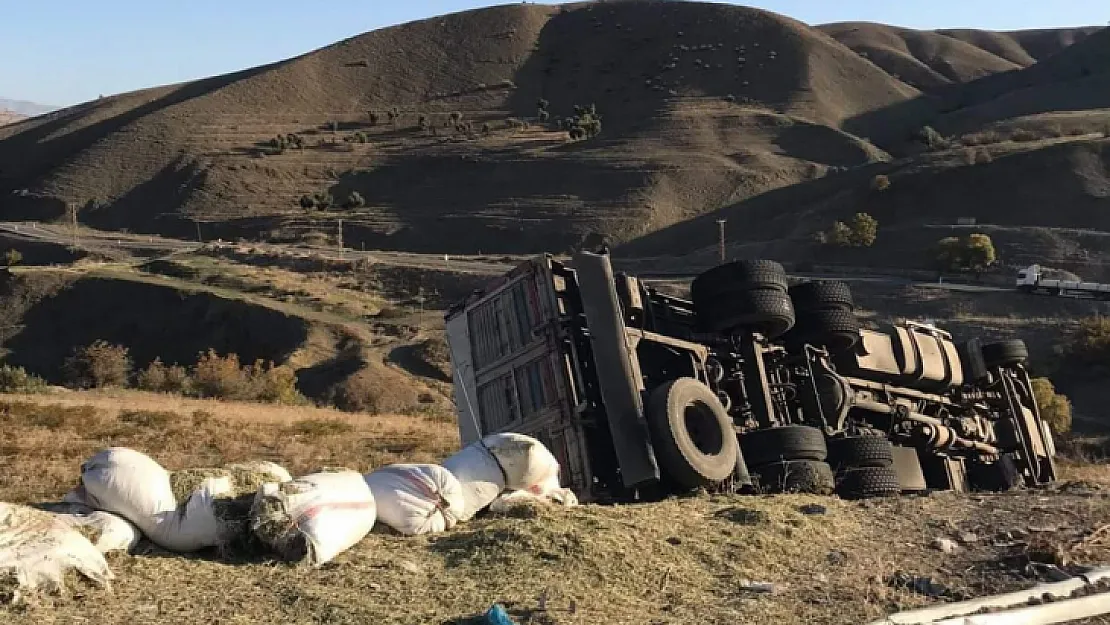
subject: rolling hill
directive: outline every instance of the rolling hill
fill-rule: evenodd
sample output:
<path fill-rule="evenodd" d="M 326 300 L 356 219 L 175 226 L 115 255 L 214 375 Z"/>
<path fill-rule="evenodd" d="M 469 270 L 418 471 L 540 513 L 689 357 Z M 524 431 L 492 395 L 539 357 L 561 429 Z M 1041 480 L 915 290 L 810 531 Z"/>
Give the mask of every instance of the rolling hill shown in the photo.
<path fill-rule="evenodd" d="M 642 254 L 693 250 L 719 210 L 750 224 L 737 233 L 739 243 L 770 241 L 790 257 L 802 235 L 854 211 L 875 174 L 891 171 L 896 187 L 877 204 L 906 201 L 879 218 L 886 227 L 901 228 L 978 212 L 983 196 L 968 197 L 959 185 L 924 196 L 907 191 L 952 179 L 1004 193 L 990 217 L 1005 224 L 1076 227 L 1084 217 L 1029 216 L 1029 178 L 1007 182 L 998 177 L 1052 163 L 1037 188 L 1073 190 L 1084 198 L 1083 210 L 1103 205 L 1096 169 L 1104 162 L 1101 136 L 1105 98 L 1107 31 L 1084 29 L 998 33 L 962 30 L 922 32 L 871 24 L 837 24 L 813 27 L 773 13 L 728 4 L 633 2 L 552 6 L 518 4 L 453 14 L 366 33 L 299 57 L 225 76 L 108 97 L 0 129 L 0 210 L 6 219 L 60 219 L 75 205 L 81 221 L 95 227 L 193 237 L 199 222 L 204 237 L 292 240 L 342 225 L 348 246 L 446 252 L 563 250 L 604 237 Z M 572 142 L 555 121 L 590 103 L 603 118 L 599 137 Z M 955 139 L 944 149 L 925 153 L 913 135 L 928 123 Z M 1009 140 L 1019 129 L 1044 140 L 1070 139 L 1067 147 Z M 965 141 L 998 157 L 986 165 L 964 155 Z M 305 196 L 328 194 L 327 210 L 300 207 Z M 1082 167 L 1093 185 L 1077 188 L 1072 184 Z M 541 98 L 552 119 L 537 120 Z"/>

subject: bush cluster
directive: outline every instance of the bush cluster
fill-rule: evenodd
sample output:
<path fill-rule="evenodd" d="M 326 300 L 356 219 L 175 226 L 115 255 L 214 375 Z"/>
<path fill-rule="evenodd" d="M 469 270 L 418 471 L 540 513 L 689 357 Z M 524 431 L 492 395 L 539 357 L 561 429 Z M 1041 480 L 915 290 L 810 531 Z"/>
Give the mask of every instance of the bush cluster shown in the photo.
<path fill-rule="evenodd" d="M 860 212 L 856 214 L 850 222 L 837 221 L 826 231 L 816 233 L 815 240 L 819 243 L 833 245 L 839 247 L 871 247 L 877 238 L 878 222 L 869 214 Z"/>
<path fill-rule="evenodd" d="M 968 270 L 981 271 L 995 264 L 997 260 L 997 254 L 993 242 L 987 234 L 974 233 L 964 237 L 947 237 L 937 242 L 936 259 L 940 268 L 946 270 Z"/>
<path fill-rule="evenodd" d="M 195 397 L 288 404 L 303 404 L 307 401 L 297 388 L 296 373 L 291 367 L 258 360 L 250 364 L 242 364 L 236 354 L 221 355 L 212 349 L 199 355 L 198 361 L 190 369 L 176 364 L 168 365 L 157 359 L 135 374 L 128 348 L 97 341 L 90 345 L 79 349 L 67 359 L 63 369 L 67 385 L 79 389 L 134 386 L 145 391 L 181 394 Z M 32 388 L 42 382 L 24 378 L 23 370 L 3 366 L 0 370 L 0 392 L 7 388 Z"/>

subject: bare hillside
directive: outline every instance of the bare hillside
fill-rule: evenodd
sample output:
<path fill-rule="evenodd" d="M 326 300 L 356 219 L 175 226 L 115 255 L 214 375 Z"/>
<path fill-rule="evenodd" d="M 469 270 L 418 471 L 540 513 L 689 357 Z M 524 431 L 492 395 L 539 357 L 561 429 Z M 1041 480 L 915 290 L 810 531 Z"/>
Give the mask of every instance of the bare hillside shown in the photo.
<path fill-rule="evenodd" d="M 0 126 L 11 124 L 26 118 L 25 116 L 6 110 L 0 110 Z"/>
<path fill-rule="evenodd" d="M 551 6 L 520 4 L 459 13 L 367 33 L 296 58 L 224 76 L 109 97 L 0 129 L 0 206 L 8 219 L 63 219 L 73 205 L 82 221 L 95 227 L 194 237 L 199 223 L 204 237 L 294 240 L 343 227 L 347 246 L 445 252 L 564 250 L 603 237 L 626 243 L 715 211 L 816 184 L 848 198 L 853 191 L 824 180 L 855 181 L 845 173 L 880 169 L 894 157 L 913 157 L 913 134 L 928 123 L 948 134 L 968 134 L 993 124 L 1022 123 L 1041 129 L 1061 122 L 1028 115 L 1085 112 L 1067 121 L 1077 134 L 1101 129 L 1099 75 L 1071 75 L 1073 49 L 1098 50 L 1105 37 L 1091 29 L 998 34 L 973 31 L 918 32 L 872 24 L 841 24 L 812 28 L 781 15 L 727 4 L 632 2 Z M 603 119 L 600 136 L 573 142 L 558 122 L 591 103 Z M 790 218 L 827 208 L 793 205 L 771 209 Z M 959 201 L 947 210 L 967 212 L 973 208 Z M 1053 86 L 1028 91 L 1020 81 Z"/>
<path fill-rule="evenodd" d="M 845 48 L 794 20 L 730 5 L 631 3 L 570 8 L 516 5 L 457 14 L 369 33 L 292 60 L 231 75 L 103 99 L 0 133 L 0 190 L 30 189 L 31 196 L 8 200 L 13 217 L 49 219 L 64 215 L 66 202 L 83 207 L 81 220 L 102 227 L 190 234 L 194 228 L 181 215 L 223 223 L 226 235 L 310 228 L 297 200 L 303 195 L 331 190 L 338 201 L 357 189 L 368 205 L 348 216 L 348 241 L 376 246 L 475 249 L 503 247 L 509 233 L 518 247 L 568 246 L 595 231 L 627 239 L 742 197 L 811 177 L 830 166 L 852 166 L 886 157 L 863 139 L 838 131 L 841 121 L 918 94 Z M 604 134 L 596 140 L 572 145 L 554 124 L 536 125 L 537 100 L 543 97 L 554 117 L 571 115 L 574 104 L 595 104 L 604 119 Z M 305 147 L 267 156 L 266 142 L 278 134 L 304 136 Z M 443 124 L 454 111 L 473 123 L 474 139 L 467 140 Z M 510 124 L 513 117 L 534 119 L 528 131 Z M 437 130 L 419 130 L 421 116 Z"/>

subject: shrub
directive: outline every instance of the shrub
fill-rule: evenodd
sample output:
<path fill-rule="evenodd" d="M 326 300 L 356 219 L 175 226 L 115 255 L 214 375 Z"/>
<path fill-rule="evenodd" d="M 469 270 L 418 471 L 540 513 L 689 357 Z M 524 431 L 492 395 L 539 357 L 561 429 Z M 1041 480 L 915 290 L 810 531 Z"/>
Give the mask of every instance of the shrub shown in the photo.
<path fill-rule="evenodd" d="M 153 361 L 137 375 L 136 385 L 139 389 L 151 392 L 187 394 L 191 389 L 189 373 L 184 367 L 177 365 L 166 366 L 159 357 Z"/>
<path fill-rule="evenodd" d="M 299 204 L 303 209 L 308 210 L 315 208 L 316 203 L 314 197 L 307 195 L 302 195 L 299 200 Z"/>
<path fill-rule="evenodd" d="M 324 192 L 314 194 L 313 199 L 316 207 L 321 210 L 326 210 L 334 204 L 334 200 L 330 193 Z"/>
<path fill-rule="evenodd" d="M 1072 409 L 1070 400 L 1065 396 L 1057 393 L 1051 381 L 1046 378 L 1036 378 L 1031 380 L 1033 393 L 1041 416 L 1054 434 L 1065 434 L 1070 432 L 1072 420 Z"/>
<path fill-rule="evenodd" d="M 45 392 L 48 388 L 47 383 L 40 377 L 27 373 L 24 368 L 4 364 L 0 366 L 0 393 L 19 394 L 32 394 Z"/>
<path fill-rule="evenodd" d="M 1082 363 L 1093 365 L 1105 365 L 1110 364 L 1110 318 L 1100 316 L 1096 317 L 1089 317 L 1081 320 L 1079 326 L 1072 337 L 1070 350 L 1075 358 Z"/>
<path fill-rule="evenodd" d="M 76 349 L 72 355 L 66 359 L 63 365 L 63 372 L 68 383 L 77 388 L 123 387 L 127 385 L 132 369 L 132 363 L 128 348 L 99 340 L 88 346 Z"/>
<path fill-rule="evenodd" d="M 13 248 L 8 250 L 4 253 L 4 262 L 6 267 L 12 267 L 23 261 L 23 255 L 19 251 Z"/>
<path fill-rule="evenodd" d="M 544 123 L 548 122 L 550 118 L 550 113 L 543 109 L 539 109 L 537 113 L 537 118 L 539 122 Z"/>
<path fill-rule="evenodd" d="M 365 199 L 356 191 L 352 191 L 344 202 L 343 206 L 348 209 L 359 208 L 365 206 Z"/>
<path fill-rule="evenodd" d="M 287 365 L 280 365 L 276 366 L 271 362 L 256 361 L 249 369 L 249 376 L 251 387 L 251 398 L 267 402 L 288 405 L 301 405 L 308 402 L 296 387 L 297 378 L 294 369 Z"/>
<path fill-rule="evenodd" d="M 997 257 L 996 250 L 989 236 L 981 233 L 975 233 L 962 238 L 958 237 L 947 237 L 937 242 L 936 249 L 936 258 L 939 268 L 949 270 L 968 270 L 981 271 L 995 264 Z"/>
<path fill-rule="evenodd" d="M 850 227 L 842 221 L 836 221 L 831 227 L 825 238 L 830 244 L 842 247 L 850 247 L 852 244 L 852 232 Z"/>
<path fill-rule="evenodd" d="M 421 114 L 418 119 L 418 126 L 420 130 L 425 131 L 429 128 L 430 124 L 426 116 Z"/>
<path fill-rule="evenodd" d="M 376 126 L 379 118 L 376 112 L 372 111 L 368 111 L 367 113 L 370 126 Z"/>
<path fill-rule="evenodd" d="M 572 140 L 578 140 L 596 137 L 602 131 L 602 117 L 597 113 L 595 104 L 587 107 L 574 105 L 574 116 L 563 120 L 564 129 Z"/>
<path fill-rule="evenodd" d="M 884 191 L 890 188 L 891 184 L 889 177 L 881 174 L 874 177 L 871 182 L 871 189 L 877 191 Z"/>
<path fill-rule="evenodd" d="M 489 123 L 483 123 L 482 127 L 481 128 L 483 134 L 488 135 L 492 132 L 492 129 Z"/>
<path fill-rule="evenodd" d="M 236 354 L 221 356 L 212 348 L 198 357 L 198 362 L 193 366 L 191 375 L 194 392 L 201 397 L 240 400 L 250 399 L 252 394 L 250 371 L 242 367 Z"/>
<path fill-rule="evenodd" d="M 940 133 L 930 126 L 925 126 L 916 133 L 916 139 L 924 143 L 927 148 L 931 150 L 940 150 L 949 147 L 949 141 L 943 137 Z"/>

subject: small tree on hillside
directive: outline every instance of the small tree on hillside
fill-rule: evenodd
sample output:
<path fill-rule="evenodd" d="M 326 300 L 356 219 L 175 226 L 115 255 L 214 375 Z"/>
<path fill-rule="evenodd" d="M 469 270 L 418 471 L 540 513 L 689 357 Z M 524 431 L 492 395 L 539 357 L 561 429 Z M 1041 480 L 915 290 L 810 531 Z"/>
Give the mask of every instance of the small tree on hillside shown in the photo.
<path fill-rule="evenodd" d="M 325 191 L 314 195 L 313 197 L 315 206 L 321 210 L 326 210 L 333 205 L 334 201 L 331 195 Z"/>
<path fill-rule="evenodd" d="M 926 147 L 931 150 L 939 150 L 949 147 L 949 142 L 940 133 L 930 126 L 924 126 L 916 133 L 916 139 L 925 144 Z"/>
<path fill-rule="evenodd" d="M 6 267 L 10 268 L 22 262 L 24 256 L 17 250 L 13 248 L 8 250 L 4 254 L 4 262 Z"/>
<path fill-rule="evenodd" d="M 370 126 L 376 126 L 378 122 L 379 118 L 378 114 L 372 110 L 368 112 L 368 118 Z"/>
<path fill-rule="evenodd" d="M 1061 435 L 1070 432 L 1072 420 L 1072 409 L 1070 400 L 1065 396 L 1057 393 L 1051 381 L 1046 378 L 1036 378 L 1031 380 L 1033 393 L 1041 416 L 1053 433 Z"/>
<path fill-rule="evenodd" d="M 854 247 L 870 247 L 877 238 L 878 222 L 867 213 L 857 213 L 853 218 L 849 225 L 851 232 L 851 242 Z"/>
<path fill-rule="evenodd" d="M 128 348 L 110 344 L 102 340 L 98 340 L 87 346 L 76 350 L 63 364 L 63 372 L 68 383 L 77 388 L 126 387 L 132 370 L 132 363 Z"/>
<path fill-rule="evenodd" d="M 881 174 L 874 177 L 871 182 L 871 189 L 877 191 L 884 191 L 890 188 L 891 184 L 889 177 Z"/>
<path fill-rule="evenodd" d="M 997 257 L 997 253 L 992 241 L 988 235 L 976 233 L 963 238 L 957 237 L 947 237 L 937 242 L 936 249 L 936 260 L 941 269 L 958 271 L 965 270 L 982 271 L 995 264 Z"/>
<path fill-rule="evenodd" d="M 349 209 L 359 208 L 365 206 L 365 199 L 356 191 L 352 191 L 348 196 L 344 203 L 344 207 Z"/>
<path fill-rule="evenodd" d="M 848 247 L 852 246 L 852 230 L 848 225 L 840 221 L 836 221 L 831 227 L 824 240 L 833 245 L 840 247 Z"/>

